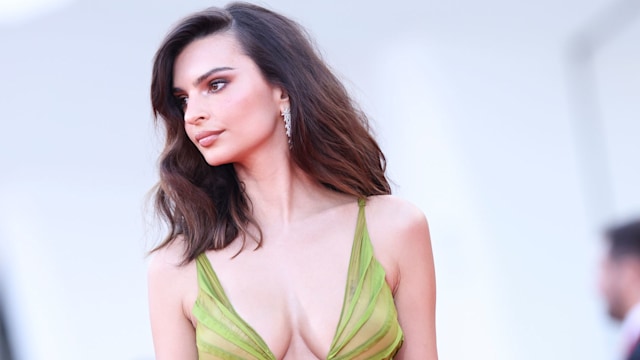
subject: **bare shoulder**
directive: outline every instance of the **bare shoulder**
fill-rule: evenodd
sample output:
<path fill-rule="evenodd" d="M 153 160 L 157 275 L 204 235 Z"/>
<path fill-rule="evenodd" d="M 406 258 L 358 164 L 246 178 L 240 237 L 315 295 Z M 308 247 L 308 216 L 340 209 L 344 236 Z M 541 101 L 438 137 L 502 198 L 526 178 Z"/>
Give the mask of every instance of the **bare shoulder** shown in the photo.
<path fill-rule="evenodd" d="M 174 242 L 154 252 L 148 267 L 148 294 L 150 319 L 156 359 L 160 360 L 171 359 L 197 359 L 197 353 L 195 342 L 194 320 L 191 314 L 191 308 L 197 295 L 197 276 L 194 261 L 183 265 L 184 243 L 181 238 L 177 238 Z"/>
<path fill-rule="evenodd" d="M 150 296 L 156 295 L 164 297 L 171 297 L 181 304 L 186 316 L 188 315 L 189 305 L 191 298 L 195 301 L 194 295 L 197 291 L 197 275 L 194 261 L 183 265 L 185 247 L 183 238 L 179 237 L 170 244 L 155 251 L 151 256 L 148 268 L 148 280 Z"/>
<path fill-rule="evenodd" d="M 376 257 L 385 270 L 387 277 L 387 281 L 395 292 L 399 287 L 403 271 L 410 271 L 406 268 L 409 263 L 431 262 L 431 246 L 428 222 L 424 214 L 418 207 L 406 200 L 390 195 L 369 197 L 366 207 L 366 216 L 367 226 Z"/>
<path fill-rule="evenodd" d="M 402 245 L 408 243 L 428 241 L 429 237 L 429 231 L 427 219 L 422 210 L 410 202 L 401 198 L 390 195 L 383 195 L 370 197 L 367 203 L 366 211 L 368 228 L 372 234 L 377 234 L 380 239 L 393 242 L 395 246 Z"/>
<path fill-rule="evenodd" d="M 173 242 L 166 246 L 157 250 L 152 253 L 148 268 L 148 273 L 150 278 L 157 277 L 164 278 L 167 276 L 172 277 L 181 275 L 190 268 L 192 264 L 183 264 L 185 247 L 184 241 L 182 237 L 178 237 Z"/>
<path fill-rule="evenodd" d="M 437 349 L 435 331 L 435 300 L 436 296 L 435 273 L 428 223 L 425 216 L 421 210 L 409 202 L 393 196 L 377 196 L 370 198 L 367 207 L 367 224 L 375 253 L 386 272 L 388 281 L 392 287 L 399 321 L 404 333 L 405 342 L 397 356 L 398 359 L 437 359 Z"/>

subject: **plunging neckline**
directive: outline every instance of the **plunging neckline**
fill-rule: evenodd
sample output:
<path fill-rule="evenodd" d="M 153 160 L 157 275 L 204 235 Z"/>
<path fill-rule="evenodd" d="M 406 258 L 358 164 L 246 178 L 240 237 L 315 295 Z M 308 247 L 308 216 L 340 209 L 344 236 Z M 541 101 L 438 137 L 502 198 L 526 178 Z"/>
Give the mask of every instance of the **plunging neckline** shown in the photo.
<path fill-rule="evenodd" d="M 357 272 L 355 260 L 359 254 L 366 231 L 366 221 L 364 213 L 365 199 L 358 199 L 358 205 L 359 207 L 357 220 L 351 251 L 345 284 L 342 305 L 339 317 L 331 344 L 325 359 L 331 359 L 331 355 L 335 352 L 334 348 L 346 325 L 343 324 L 347 311 L 347 301 L 350 290 L 350 281 L 352 273 Z M 215 282 L 219 285 L 221 300 L 228 309 L 242 324 L 250 334 L 249 334 L 263 349 L 269 356 L 270 360 L 278 360 L 266 342 L 258 332 L 238 314 L 228 297 L 214 270 L 209 258 L 203 253 L 203 262 L 210 272 Z M 351 308 L 356 305 L 352 301 Z"/>

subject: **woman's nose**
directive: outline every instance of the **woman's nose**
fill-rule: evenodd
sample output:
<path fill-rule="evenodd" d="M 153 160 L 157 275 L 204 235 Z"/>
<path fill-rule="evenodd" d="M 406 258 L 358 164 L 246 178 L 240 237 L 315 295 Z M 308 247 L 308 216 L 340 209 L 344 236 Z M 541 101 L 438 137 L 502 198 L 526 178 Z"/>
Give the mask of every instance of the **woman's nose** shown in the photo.
<path fill-rule="evenodd" d="M 190 97 L 185 105 L 184 118 L 185 122 L 193 125 L 203 120 L 208 119 L 209 115 L 206 107 L 204 102 L 193 97 Z"/>

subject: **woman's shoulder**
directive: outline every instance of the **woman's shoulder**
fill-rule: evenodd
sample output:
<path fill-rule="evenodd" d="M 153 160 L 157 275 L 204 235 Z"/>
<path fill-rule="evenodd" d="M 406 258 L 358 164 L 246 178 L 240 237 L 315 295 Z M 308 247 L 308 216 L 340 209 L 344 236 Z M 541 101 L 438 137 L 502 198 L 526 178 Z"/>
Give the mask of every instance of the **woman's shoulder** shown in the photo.
<path fill-rule="evenodd" d="M 408 201 L 398 197 L 389 195 L 368 197 L 366 208 L 366 215 L 367 227 L 377 260 L 381 263 L 387 275 L 387 280 L 395 294 L 400 282 L 400 274 L 405 267 L 415 265 L 415 254 L 425 254 L 430 253 L 431 244 L 427 220 L 423 212 L 415 205 Z M 429 260 L 425 258 L 417 261 Z"/>
<path fill-rule="evenodd" d="M 177 280 L 191 275 L 195 270 L 195 261 L 185 262 L 185 255 L 186 245 L 183 236 L 177 236 L 174 240 L 167 244 L 154 250 L 150 256 L 148 271 L 148 275 L 150 279 L 156 278 L 165 282 L 168 280 Z"/>
<path fill-rule="evenodd" d="M 426 217 L 422 210 L 409 201 L 393 195 L 378 195 L 367 198 L 366 210 L 368 227 L 374 227 L 384 232 L 390 232 L 396 234 L 401 234 L 408 233 L 408 235 L 416 231 L 420 232 L 428 229 L 428 225 Z"/>
<path fill-rule="evenodd" d="M 369 197 L 366 207 L 366 218 L 368 231 L 374 248 L 379 249 L 380 256 L 390 256 L 395 264 L 405 257 L 407 253 L 431 246 L 429 226 L 425 215 L 422 210 L 412 203 L 404 199 L 390 195 Z"/>
<path fill-rule="evenodd" d="M 160 303 L 165 305 L 169 308 L 180 308 L 180 312 L 194 324 L 191 312 L 191 308 L 198 293 L 197 272 L 195 261 L 184 262 L 186 245 L 182 237 L 180 235 L 167 245 L 153 251 L 148 267 L 148 287 L 150 302 L 155 304 Z"/>

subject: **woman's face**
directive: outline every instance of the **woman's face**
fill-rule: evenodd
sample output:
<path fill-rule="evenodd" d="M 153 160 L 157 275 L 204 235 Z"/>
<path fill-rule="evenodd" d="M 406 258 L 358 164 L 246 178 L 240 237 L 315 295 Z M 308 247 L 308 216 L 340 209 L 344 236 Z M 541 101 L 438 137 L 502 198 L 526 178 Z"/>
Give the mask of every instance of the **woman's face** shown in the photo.
<path fill-rule="evenodd" d="M 174 68 L 174 94 L 183 108 L 186 134 L 202 154 L 207 163 L 213 166 L 229 163 L 245 163 L 256 159 L 256 155 L 288 148 L 281 112 L 288 104 L 288 99 L 280 88 L 267 82 L 252 59 L 243 53 L 240 45 L 232 34 L 223 33 L 212 35 L 193 41 L 177 56 Z"/>

